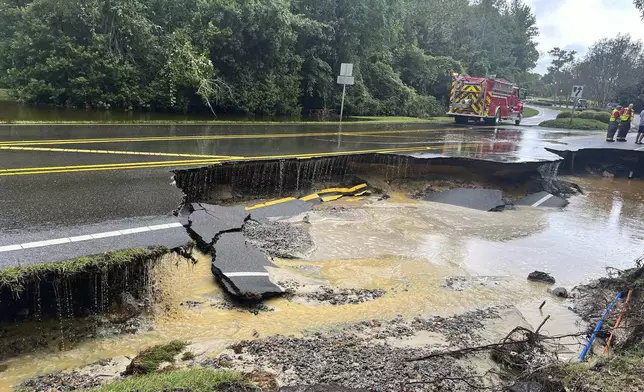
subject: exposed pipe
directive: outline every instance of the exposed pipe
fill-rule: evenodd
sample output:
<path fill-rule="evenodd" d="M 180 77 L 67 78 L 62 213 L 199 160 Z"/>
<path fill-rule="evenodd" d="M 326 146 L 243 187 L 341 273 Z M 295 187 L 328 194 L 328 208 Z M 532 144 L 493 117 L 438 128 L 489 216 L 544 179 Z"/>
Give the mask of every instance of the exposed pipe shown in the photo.
<path fill-rule="evenodd" d="M 631 298 L 632 292 L 632 290 L 629 290 L 625 302 L 625 308 L 621 310 L 618 318 L 614 327 L 613 328 L 604 348 L 603 353 L 603 354 L 607 354 L 609 352 L 610 346 L 614 337 L 614 335 L 616 331 L 620 326 L 623 319 L 624 313 L 628 306 Z"/>
<path fill-rule="evenodd" d="M 579 356 L 579 360 L 583 361 L 588 353 L 592 345 L 598 334 L 601 329 L 606 318 L 617 302 L 623 297 L 623 293 L 619 292 L 613 301 L 608 306 L 603 313 L 602 316 L 598 322 L 591 337 Z"/>

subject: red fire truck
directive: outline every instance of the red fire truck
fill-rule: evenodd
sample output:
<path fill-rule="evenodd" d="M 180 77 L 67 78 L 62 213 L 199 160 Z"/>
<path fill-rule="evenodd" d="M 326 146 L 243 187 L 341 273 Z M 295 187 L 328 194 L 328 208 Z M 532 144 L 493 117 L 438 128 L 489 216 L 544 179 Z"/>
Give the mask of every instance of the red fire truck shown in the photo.
<path fill-rule="evenodd" d="M 489 78 L 452 74 L 449 111 L 447 115 L 455 118 L 456 123 L 465 124 L 470 120 L 479 121 L 484 121 L 486 125 L 499 125 L 503 119 L 514 121 L 516 125 L 520 124 L 522 118 L 523 106 L 519 96 L 519 87 L 504 79 L 493 77 Z"/>

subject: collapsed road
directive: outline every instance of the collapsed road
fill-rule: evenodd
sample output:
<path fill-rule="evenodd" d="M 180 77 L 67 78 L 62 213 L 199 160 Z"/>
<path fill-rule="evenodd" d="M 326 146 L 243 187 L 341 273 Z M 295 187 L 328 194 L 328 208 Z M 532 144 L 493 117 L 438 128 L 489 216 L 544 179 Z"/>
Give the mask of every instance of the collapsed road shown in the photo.
<path fill-rule="evenodd" d="M 641 176 L 642 150 L 629 145 L 604 145 L 594 133 L 519 127 L 486 128 L 425 126 L 417 130 L 405 125 L 394 131 L 362 126 L 346 127 L 341 133 L 322 126 L 304 130 L 288 126 L 280 133 L 269 127 L 256 127 L 244 135 L 237 127 L 179 126 L 164 130 L 157 127 L 136 126 L 139 137 L 128 137 L 132 132 L 106 126 L 86 127 L 66 139 L 68 126 L 1 126 L 0 196 L 8 207 L 3 212 L 0 245 L 0 264 L 3 269 L 62 262 L 85 256 L 159 246 L 167 250 L 186 248 L 191 238 L 204 250 L 214 254 L 213 271 L 233 296 L 260 297 L 279 291 L 268 279 L 264 270 L 272 265 L 267 256 L 242 239 L 244 222 L 295 216 L 307 210 L 313 204 L 343 196 L 336 193 L 309 194 L 328 185 L 352 185 L 366 181 L 375 188 L 384 189 L 389 183 L 426 180 L 457 181 L 440 189 L 423 190 L 425 199 L 493 211 L 507 205 L 562 207 L 573 186 L 554 181 L 560 166 L 566 170 L 585 171 L 594 164 L 591 158 L 579 159 L 587 149 L 603 155 L 601 165 L 614 175 Z M 216 206 L 220 201 L 228 206 L 256 199 L 284 198 L 278 203 L 266 203 L 255 209 Z M 6 305 L 16 289 L 4 283 L 3 304 L 15 310 L 30 307 Z M 183 203 L 184 207 L 177 218 L 169 213 Z M 50 137 L 27 140 L 22 138 L 44 133 Z M 171 186 L 168 170 L 173 168 L 176 187 Z M 96 137 L 107 130 L 113 133 L 109 139 Z M 43 166 L 14 167 L 20 163 L 28 165 L 35 161 Z M 172 136 L 155 136 L 170 129 Z"/>

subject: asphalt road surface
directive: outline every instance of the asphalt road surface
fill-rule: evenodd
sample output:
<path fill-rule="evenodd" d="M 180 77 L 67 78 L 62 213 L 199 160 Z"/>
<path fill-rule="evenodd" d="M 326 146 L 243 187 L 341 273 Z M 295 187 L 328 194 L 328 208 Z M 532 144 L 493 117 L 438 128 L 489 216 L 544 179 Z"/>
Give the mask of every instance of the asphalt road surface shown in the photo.
<path fill-rule="evenodd" d="M 523 125 L 531 125 L 533 126 L 538 125 L 542 122 L 555 119 L 560 112 L 559 110 L 552 109 L 550 108 L 537 106 L 525 105 L 528 108 L 534 109 L 539 111 L 539 114 L 533 117 L 523 119 L 522 122 Z"/>
<path fill-rule="evenodd" d="M 555 155 L 544 149 L 556 145 L 566 138 L 602 138 L 597 133 L 565 131 L 511 125 L 498 127 L 420 125 L 349 125 L 341 129 L 336 126 L 276 125 L 265 126 L 197 125 L 152 126 L 134 125 L 0 125 L 0 247 L 0 266 L 17 265 L 64 259 L 72 253 L 68 249 L 83 249 L 79 244 L 58 243 L 66 238 L 83 237 L 118 232 L 130 233 L 133 229 L 177 223 L 171 212 L 180 205 L 183 195 L 173 184 L 171 169 L 197 167 L 232 160 L 322 156 L 367 152 L 412 154 L 429 158 L 453 156 L 512 162 L 556 159 Z M 122 249 L 148 244 L 152 245 L 175 244 L 186 239 L 181 231 L 174 228 L 122 235 L 97 245 L 90 241 L 81 243 L 90 251 L 104 252 L 111 247 Z M 38 251 L 24 249 L 23 244 L 39 243 Z"/>

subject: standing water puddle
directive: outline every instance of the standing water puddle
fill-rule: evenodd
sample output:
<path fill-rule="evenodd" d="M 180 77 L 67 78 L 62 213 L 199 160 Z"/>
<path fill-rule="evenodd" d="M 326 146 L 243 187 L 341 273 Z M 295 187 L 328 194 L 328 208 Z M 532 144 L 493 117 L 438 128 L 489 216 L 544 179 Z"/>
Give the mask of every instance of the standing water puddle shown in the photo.
<path fill-rule="evenodd" d="M 5 390 L 31 376 L 77 367 L 105 358 L 134 354 L 147 347 L 178 338 L 205 344 L 214 354 L 232 341 L 276 334 L 299 335 L 304 331 L 328 328 L 338 324 L 374 319 L 454 314 L 464 310 L 501 303 L 516 304 L 531 324 L 535 324 L 543 316 L 536 309 L 543 299 L 548 299 L 547 313 L 554 315 L 545 330 L 551 334 L 575 330 L 574 319 L 557 300 L 551 298 L 545 286 L 525 282 L 526 274 L 536 269 L 551 272 L 562 286 L 569 287 L 602 274 L 605 266 L 627 267 L 642 251 L 644 228 L 640 223 L 644 217 L 644 183 L 600 178 L 571 179 L 587 190 L 587 195 L 573 198 L 571 205 L 562 211 L 525 209 L 500 213 L 487 213 L 438 204 L 403 202 L 405 198 L 395 198 L 396 202 L 358 202 L 337 204 L 345 208 L 312 212 L 311 217 L 311 232 L 319 247 L 309 261 L 275 260 L 280 269 L 271 273 L 275 280 L 296 279 L 347 288 L 384 289 L 388 293 L 383 297 L 359 304 L 337 306 L 305 304 L 285 299 L 275 299 L 265 303 L 273 311 L 262 311 L 257 316 L 247 311 L 220 308 L 225 299 L 210 270 L 210 259 L 200 256 L 196 265 L 177 259 L 164 263 L 156 272 L 160 287 L 166 295 L 157 307 L 150 331 L 129 335 L 88 339 L 63 352 L 45 352 L 26 355 L 9 360 L 7 371 L 0 373 L 0 390 Z"/>

